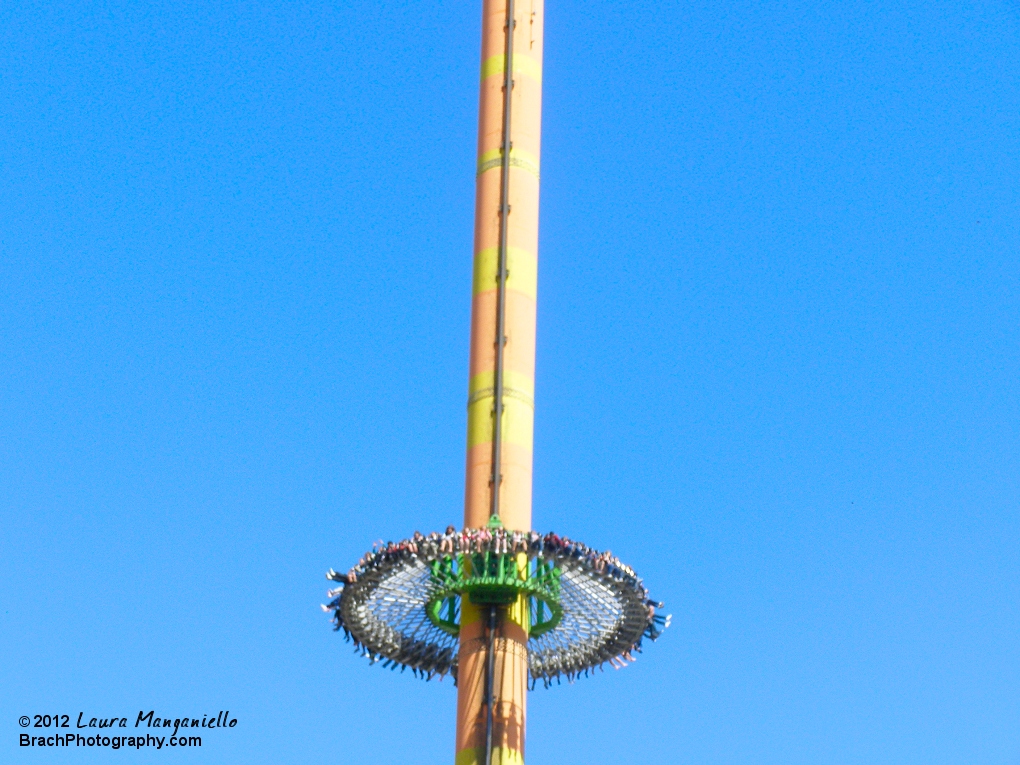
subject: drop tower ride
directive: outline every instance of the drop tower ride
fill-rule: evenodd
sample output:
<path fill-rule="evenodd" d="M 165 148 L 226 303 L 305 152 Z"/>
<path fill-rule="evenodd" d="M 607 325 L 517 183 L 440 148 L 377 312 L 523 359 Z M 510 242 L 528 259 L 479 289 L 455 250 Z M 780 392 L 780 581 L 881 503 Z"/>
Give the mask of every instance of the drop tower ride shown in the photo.
<path fill-rule="evenodd" d="M 408 669 L 424 679 L 453 674 L 458 692 L 455 765 L 520 765 L 524 763 L 527 691 L 538 683 L 575 679 L 607 664 L 617 669 L 633 660 L 645 637 L 656 639 L 668 623 L 634 571 L 611 555 L 565 537 L 534 532 L 531 524 L 543 30 L 543 0 L 483 0 L 482 44 L 477 163 L 464 529 L 414 536 L 374 548 L 344 575 L 330 569 L 326 577 L 340 583 L 325 608 L 359 653 L 392 669 Z"/>

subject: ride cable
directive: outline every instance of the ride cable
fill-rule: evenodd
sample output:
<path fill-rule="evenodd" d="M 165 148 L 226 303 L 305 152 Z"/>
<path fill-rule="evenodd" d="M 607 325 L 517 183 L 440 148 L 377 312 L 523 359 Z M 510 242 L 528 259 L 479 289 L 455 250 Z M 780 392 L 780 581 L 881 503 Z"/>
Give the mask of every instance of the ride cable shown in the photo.
<path fill-rule="evenodd" d="M 494 650 L 494 644 L 497 622 L 497 613 L 496 606 L 490 606 L 488 610 L 488 629 L 487 662 L 485 692 L 485 702 L 487 710 L 486 721 L 486 742 L 485 747 L 486 755 L 485 759 L 486 765 L 491 765 L 492 750 L 493 717 L 494 679 L 494 665 L 495 661 Z"/>
<path fill-rule="evenodd" d="M 496 322 L 492 450 L 490 483 L 491 491 L 490 518 L 499 518 L 502 475 L 501 464 L 501 453 L 504 386 L 504 354 L 506 342 L 506 295 L 508 248 L 509 184 L 512 143 L 511 134 L 511 113 L 513 82 L 513 53 L 515 20 L 514 0 L 507 0 L 506 6 L 502 141 L 501 152 L 501 183 L 500 192 Z M 490 606 L 486 677 L 486 728 L 485 765 L 492 765 L 494 650 L 494 641 L 497 624 L 496 606 Z"/>
<path fill-rule="evenodd" d="M 506 297 L 508 249 L 508 219 L 511 209 L 509 202 L 510 163 L 512 150 L 511 129 L 511 98 L 514 85 L 513 76 L 513 45 L 515 21 L 514 16 L 514 0 L 507 0 L 506 11 L 502 141 L 501 152 L 501 179 L 499 217 L 499 228 L 496 318 L 493 423 L 493 430 L 490 483 L 491 487 L 490 517 L 500 517 L 500 489 L 502 480 L 501 461 L 502 423 L 504 407 L 504 353 L 506 342 Z"/>

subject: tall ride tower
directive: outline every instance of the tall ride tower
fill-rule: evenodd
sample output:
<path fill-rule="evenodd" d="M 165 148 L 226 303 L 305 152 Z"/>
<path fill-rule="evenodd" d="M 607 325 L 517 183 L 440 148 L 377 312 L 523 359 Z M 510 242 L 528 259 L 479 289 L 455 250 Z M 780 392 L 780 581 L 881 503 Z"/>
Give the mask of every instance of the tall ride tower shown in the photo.
<path fill-rule="evenodd" d="M 611 555 L 554 533 L 540 534 L 531 529 L 543 16 L 543 0 L 483 0 L 482 52 L 476 194 L 464 526 L 376 546 L 344 575 L 330 569 L 326 578 L 341 584 L 327 593 L 333 600 L 323 607 L 359 653 L 389 669 L 408 669 L 425 680 L 452 674 L 458 685 L 455 765 L 523 765 L 527 691 L 540 681 L 547 687 L 565 677 L 569 683 L 608 664 L 617 669 L 634 660 L 644 638 L 656 639 L 669 622 L 633 570 Z"/>
<path fill-rule="evenodd" d="M 477 171 L 464 527 L 481 528 L 497 517 L 508 531 L 531 531 L 531 518 L 536 320 L 543 9 L 543 0 L 483 0 L 482 42 Z M 528 609 L 523 594 L 513 606 L 501 608 L 466 605 L 461 613 L 456 765 L 483 763 L 487 746 L 493 749 L 492 761 L 506 765 L 523 763 L 527 680 Z M 487 659 L 493 663 L 493 686 L 487 687 Z"/>

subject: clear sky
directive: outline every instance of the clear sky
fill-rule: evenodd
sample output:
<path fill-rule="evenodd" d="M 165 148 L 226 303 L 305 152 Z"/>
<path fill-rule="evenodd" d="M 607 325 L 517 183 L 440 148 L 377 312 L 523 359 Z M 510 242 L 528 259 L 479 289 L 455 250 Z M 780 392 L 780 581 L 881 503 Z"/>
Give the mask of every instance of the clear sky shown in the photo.
<path fill-rule="evenodd" d="M 534 503 L 534 525 L 608 548 L 635 567 L 673 615 L 673 627 L 629 669 L 529 695 L 528 765 L 604 762 L 793 765 L 1016 763 L 1020 760 L 1020 468 L 1018 190 L 1020 171 L 1020 10 L 1007 2 L 547 2 Z M 462 515 L 480 10 L 478 2 L 214 3 L 125 1 L 12 3 L 0 7 L 0 762 L 453 763 L 454 687 L 381 670 L 354 656 L 323 615 L 327 568 L 347 569 L 372 543 L 458 523 Z M 209 734 L 198 752 L 19 751 L 20 714 L 136 715 L 141 709 L 172 717 L 230 710 L 238 728 Z"/>

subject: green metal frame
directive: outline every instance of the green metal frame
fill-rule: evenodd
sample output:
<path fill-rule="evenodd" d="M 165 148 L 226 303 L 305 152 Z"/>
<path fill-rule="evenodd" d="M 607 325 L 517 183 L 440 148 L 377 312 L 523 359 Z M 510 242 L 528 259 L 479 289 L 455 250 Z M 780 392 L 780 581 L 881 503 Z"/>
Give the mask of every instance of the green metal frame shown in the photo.
<path fill-rule="evenodd" d="M 554 628 L 562 619 L 562 609 L 559 602 L 561 569 L 541 558 L 534 559 L 534 570 L 528 562 L 522 570 L 518 562 L 518 554 L 501 554 L 483 552 L 445 556 L 430 563 L 431 578 L 435 588 L 426 604 L 426 614 L 434 625 L 452 635 L 459 635 L 460 600 L 466 595 L 475 605 L 506 606 L 513 604 L 522 595 L 528 598 L 529 616 L 534 613 L 535 619 L 529 630 L 529 637 L 537 637 Z"/>

